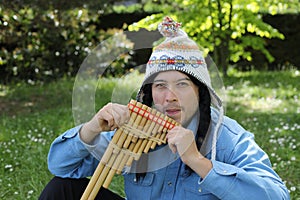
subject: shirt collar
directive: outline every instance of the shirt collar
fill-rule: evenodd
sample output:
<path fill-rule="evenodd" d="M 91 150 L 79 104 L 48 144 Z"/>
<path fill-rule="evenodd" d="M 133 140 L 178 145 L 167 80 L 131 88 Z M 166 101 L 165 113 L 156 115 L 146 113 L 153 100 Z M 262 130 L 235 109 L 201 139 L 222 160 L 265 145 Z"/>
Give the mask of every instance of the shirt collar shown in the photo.
<path fill-rule="evenodd" d="M 200 113 L 198 111 L 193 117 L 191 121 L 186 128 L 192 131 L 193 131 L 194 135 L 196 136 L 198 128 L 199 121 L 200 117 Z"/>
<path fill-rule="evenodd" d="M 211 111 L 211 122 L 208 129 L 207 133 L 200 149 L 200 153 L 205 156 L 211 151 L 212 145 L 213 135 L 215 131 L 215 127 L 218 120 L 220 116 L 219 117 L 219 113 L 216 109 L 212 108 Z M 217 138 L 219 137 L 221 130 L 219 130 L 218 133 Z M 222 129 L 221 127 L 220 129 Z"/>

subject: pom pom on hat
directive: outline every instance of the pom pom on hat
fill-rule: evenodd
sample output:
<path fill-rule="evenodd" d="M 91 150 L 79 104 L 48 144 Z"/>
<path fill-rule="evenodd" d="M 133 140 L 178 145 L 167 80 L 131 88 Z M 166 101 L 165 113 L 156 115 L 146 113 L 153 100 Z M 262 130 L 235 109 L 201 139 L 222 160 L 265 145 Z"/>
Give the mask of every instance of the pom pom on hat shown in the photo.
<path fill-rule="evenodd" d="M 181 23 L 179 23 L 175 21 L 171 18 L 169 17 L 165 17 L 163 21 L 158 25 L 158 29 L 161 34 L 165 37 L 173 37 L 178 36 L 179 30 L 180 26 L 181 28 Z"/>

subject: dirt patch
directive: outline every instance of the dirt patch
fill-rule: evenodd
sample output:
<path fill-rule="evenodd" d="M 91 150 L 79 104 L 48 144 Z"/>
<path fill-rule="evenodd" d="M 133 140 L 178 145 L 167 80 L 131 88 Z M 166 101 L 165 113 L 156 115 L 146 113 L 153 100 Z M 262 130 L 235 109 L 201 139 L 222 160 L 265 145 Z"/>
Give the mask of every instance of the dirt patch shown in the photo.
<path fill-rule="evenodd" d="M 22 114 L 30 113 L 38 107 L 42 99 L 42 97 L 31 97 L 30 99 L 25 101 L 17 100 L 11 100 L 3 98 L 0 98 L 0 107 L 1 113 L 3 113 L 8 116 L 12 116 Z"/>

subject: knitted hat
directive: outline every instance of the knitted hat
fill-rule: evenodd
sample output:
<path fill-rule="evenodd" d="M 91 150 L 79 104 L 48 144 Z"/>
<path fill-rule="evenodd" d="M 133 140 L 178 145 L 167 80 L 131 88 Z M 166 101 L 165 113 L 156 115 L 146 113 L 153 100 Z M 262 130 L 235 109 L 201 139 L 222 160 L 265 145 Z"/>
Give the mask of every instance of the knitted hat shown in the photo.
<path fill-rule="evenodd" d="M 166 71 L 174 70 L 183 72 L 190 75 L 194 77 L 205 85 L 206 85 L 210 93 L 212 105 L 219 110 L 219 118 L 214 131 L 212 143 L 212 153 L 211 158 L 215 161 L 216 151 L 216 142 L 219 128 L 221 123 L 223 119 L 223 108 L 221 100 L 212 87 L 210 77 L 204 57 L 197 44 L 192 40 L 188 36 L 181 28 L 180 30 L 181 24 L 176 22 L 169 17 L 165 17 L 163 21 L 159 24 L 158 29 L 161 34 L 165 37 L 164 41 L 154 48 L 146 67 L 145 77 L 142 85 L 149 83 L 149 78 L 153 75 L 159 72 Z M 138 93 L 138 101 L 142 98 L 144 94 L 144 87 L 142 86 Z"/>

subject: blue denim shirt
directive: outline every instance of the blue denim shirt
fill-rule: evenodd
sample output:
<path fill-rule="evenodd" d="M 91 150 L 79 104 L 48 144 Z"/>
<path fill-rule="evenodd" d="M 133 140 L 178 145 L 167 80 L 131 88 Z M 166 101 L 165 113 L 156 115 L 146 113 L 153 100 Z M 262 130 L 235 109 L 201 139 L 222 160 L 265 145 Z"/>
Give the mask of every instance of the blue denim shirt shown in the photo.
<path fill-rule="evenodd" d="M 281 179 L 272 168 L 270 161 L 266 153 L 255 143 L 253 134 L 248 132 L 235 121 L 227 117 L 225 117 L 221 126 L 217 141 L 217 149 L 216 160 L 212 160 L 213 167 L 203 180 L 195 173 L 191 173 L 186 169 L 178 156 L 174 155 L 168 154 L 169 158 L 163 157 L 170 163 L 155 170 L 150 170 L 144 177 L 136 178 L 136 174 L 132 172 L 124 173 L 125 191 L 127 200 L 157 200 L 180 200 L 207 199 L 211 200 L 218 199 L 238 200 L 247 199 L 261 199 L 265 200 L 290 199 L 288 191 Z M 95 140 L 93 144 L 85 144 L 81 141 L 78 133 L 81 127 L 80 125 L 65 132 L 54 141 L 51 146 L 48 157 L 48 163 L 49 169 L 54 175 L 62 177 L 80 178 L 92 175 L 114 133 L 115 132 L 103 132 Z M 210 160 L 211 141 L 211 137 L 209 133 L 199 151 Z M 212 112 L 212 129 L 215 124 L 216 118 L 216 113 Z M 160 163 L 154 161 L 149 164 L 156 165 Z M 191 131 L 196 127 L 191 124 Z"/>

